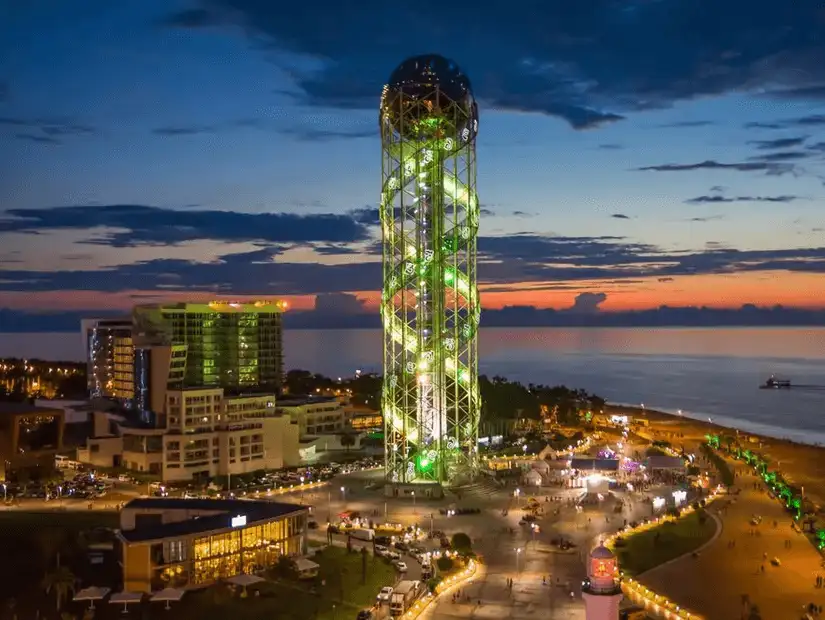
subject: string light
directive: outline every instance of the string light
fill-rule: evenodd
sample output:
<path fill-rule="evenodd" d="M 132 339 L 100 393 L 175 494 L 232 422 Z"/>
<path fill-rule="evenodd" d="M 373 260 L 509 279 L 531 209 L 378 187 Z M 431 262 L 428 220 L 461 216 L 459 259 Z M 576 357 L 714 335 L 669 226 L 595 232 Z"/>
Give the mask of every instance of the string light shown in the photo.
<path fill-rule="evenodd" d="M 681 608 L 678 604 L 655 592 L 633 579 L 627 577 L 622 579 L 621 588 L 630 598 L 641 599 L 645 606 L 650 604 L 657 613 L 663 614 L 666 619 L 702 620 L 702 616 Z M 653 528 L 670 521 L 677 519 L 670 516 L 660 516 L 634 527 L 628 526 L 606 539 L 603 545 L 615 551 L 615 540 L 619 535 L 631 536 Z M 718 486 L 706 500 L 705 505 L 719 498 L 721 490 Z M 688 506 L 680 512 L 680 518 L 696 511 L 692 506 Z"/>

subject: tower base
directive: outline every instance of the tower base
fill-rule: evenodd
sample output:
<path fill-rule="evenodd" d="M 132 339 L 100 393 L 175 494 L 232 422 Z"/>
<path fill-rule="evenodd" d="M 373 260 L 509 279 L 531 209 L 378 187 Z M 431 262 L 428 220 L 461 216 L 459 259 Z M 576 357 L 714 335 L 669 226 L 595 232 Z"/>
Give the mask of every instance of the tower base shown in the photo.
<path fill-rule="evenodd" d="M 582 597 L 584 601 L 586 610 L 586 620 L 619 620 L 619 614 L 620 604 L 623 599 L 623 595 L 621 592 L 613 594 L 599 594 L 587 592 L 583 592 Z"/>
<path fill-rule="evenodd" d="M 386 483 L 384 487 L 384 493 L 386 497 L 395 498 L 403 498 L 413 500 L 413 498 L 422 500 L 433 499 L 440 499 L 444 497 L 444 492 L 443 487 L 440 483 L 434 482 L 423 482 L 421 483 Z"/>

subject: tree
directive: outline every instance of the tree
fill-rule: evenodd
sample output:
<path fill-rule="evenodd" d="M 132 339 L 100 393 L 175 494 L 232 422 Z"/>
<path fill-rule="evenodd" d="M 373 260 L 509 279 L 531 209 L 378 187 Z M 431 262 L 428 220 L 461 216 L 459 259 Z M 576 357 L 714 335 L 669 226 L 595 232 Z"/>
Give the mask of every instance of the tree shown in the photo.
<path fill-rule="evenodd" d="M 340 440 L 341 446 L 346 448 L 347 453 L 350 448 L 355 445 L 355 437 L 352 433 L 348 433 L 341 435 Z"/>
<path fill-rule="evenodd" d="M 60 559 L 59 554 L 64 547 L 67 541 L 66 531 L 55 527 L 48 527 L 40 530 L 37 534 L 37 541 L 39 550 L 41 554 L 42 566 L 47 567 L 51 565 L 55 560 L 58 566 L 60 565 Z"/>
<path fill-rule="evenodd" d="M 287 556 L 282 555 L 278 559 L 273 568 L 273 571 L 277 577 L 287 580 L 293 580 L 298 578 L 298 572 L 297 565 L 293 559 Z"/>
<path fill-rule="evenodd" d="M 75 576 L 67 567 L 58 565 L 54 571 L 46 574 L 43 580 L 42 585 L 47 595 L 54 591 L 56 598 L 56 610 L 59 612 L 65 599 L 69 593 L 74 593 L 75 587 L 77 580 Z"/>
<path fill-rule="evenodd" d="M 452 549 L 462 554 L 466 554 L 472 552 L 472 542 L 470 537 L 465 533 L 459 532 L 454 534 L 451 540 Z"/>

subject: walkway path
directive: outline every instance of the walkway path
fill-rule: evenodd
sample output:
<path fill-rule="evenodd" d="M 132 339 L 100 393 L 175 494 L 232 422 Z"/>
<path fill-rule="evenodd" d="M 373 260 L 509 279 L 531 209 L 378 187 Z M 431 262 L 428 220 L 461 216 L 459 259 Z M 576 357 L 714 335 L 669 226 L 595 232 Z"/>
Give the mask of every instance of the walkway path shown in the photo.
<path fill-rule="evenodd" d="M 815 589 L 816 575 L 825 575 L 821 557 L 805 538 L 791 529 L 791 519 L 778 501 L 771 499 L 764 489 L 756 477 L 748 473 L 737 478 L 742 490 L 738 495 L 718 500 L 710 508 L 723 522 L 723 530 L 720 536 L 703 550 L 698 558 L 687 556 L 649 571 L 640 577 L 639 581 L 678 604 L 703 615 L 710 620 L 739 618 L 743 608 L 743 595 L 747 595 L 752 603 L 758 606 L 763 618 L 771 620 L 799 620 L 803 606 L 811 602 L 825 606 L 825 589 Z M 763 521 L 757 528 L 750 525 L 752 515 L 762 515 Z M 781 567 L 771 566 L 770 558 L 780 558 Z M 791 541 L 791 549 L 785 547 L 786 541 Z M 777 528 L 772 527 L 775 519 L 778 523 Z M 766 552 L 769 561 L 763 560 Z M 736 545 L 730 548 L 731 540 Z"/>

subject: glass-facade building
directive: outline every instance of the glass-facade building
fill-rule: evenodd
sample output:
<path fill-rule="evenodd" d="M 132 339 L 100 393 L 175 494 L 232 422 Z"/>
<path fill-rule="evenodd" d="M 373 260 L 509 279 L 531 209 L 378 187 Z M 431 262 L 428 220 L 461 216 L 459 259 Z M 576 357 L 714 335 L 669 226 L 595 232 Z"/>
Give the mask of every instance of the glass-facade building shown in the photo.
<path fill-rule="evenodd" d="M 139 592 L 156 591 L 167 587 L 178 588 L 201 587 L 236 575 L 254 573 L 274 565 L 280 556 L 301 556 L 307 552 L 308 508 L 304 506 L 260 501 L 220 500 L 192 500 L 172 498 L 142 498 L 128 503 L 122 511 L 120 537 L 122 548 L 123 581 L 125 590 Z"/>
<path fill-rule="evenodd" d="M 280 389 L 283 377 L 283 350 L 282 313 L 285 307 L 283 303 L 259 301 L 249 303 L 213 302 L 206 304 L 186 303 L 135 307 L 133 315 L 134 328 L 142 340 L 160 344 L 185 347 L 186 357 L 183 387 L 222 387 L 226 389 L 261 390 L 276 392 Z"/>

